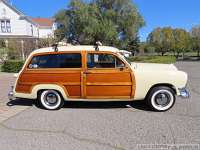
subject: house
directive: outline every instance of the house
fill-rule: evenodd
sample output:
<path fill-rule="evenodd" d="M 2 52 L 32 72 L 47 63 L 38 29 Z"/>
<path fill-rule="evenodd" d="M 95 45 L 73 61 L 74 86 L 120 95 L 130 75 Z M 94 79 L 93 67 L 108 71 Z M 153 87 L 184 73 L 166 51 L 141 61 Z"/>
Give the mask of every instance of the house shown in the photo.
<path fill-rule="evenodd" d="M 18 10 L 7 1 L 5 0 L 0 0 L 0 38 L 38 38 L 38 29 L 37 24 L 32 21 L 29 17 L 25 16 L 22 12 Z"/>
<path fill-rule="evenodd" d="M 55 24 L 54 19 L 50 18 L 32 18 L 32 21 L 37 24 L 38 30 L 38 38 L 47 38 L 54 37 L 54 32 L 57 28 L 56 27 L 56 22 Z"/>
<path fill-rule="evenodd" d="M 31 50 L 37 47 L 38 43 L 38 39 L 42 38 L 46 38 L 53 37 L 56 27 L 53 19 L 45 18 L 34 18 L 27 16 L 22 12 L 19 10 L 6 0 L 0 0 L 0 40 L 4 40 L 7 46 L 9 46 L 10 41 L 16 41 L 16 42 L 20 48 L 22 55 L 24 55 L 23 53 L 24 49 L 29 49 Z"/>

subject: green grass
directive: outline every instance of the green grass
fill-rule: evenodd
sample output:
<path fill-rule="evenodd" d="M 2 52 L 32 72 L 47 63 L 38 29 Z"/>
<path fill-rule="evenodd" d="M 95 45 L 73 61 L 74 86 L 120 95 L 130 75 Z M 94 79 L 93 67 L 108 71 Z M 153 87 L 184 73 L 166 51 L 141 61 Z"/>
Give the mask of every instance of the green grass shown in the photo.
<path fill-rule="evenodd" d="M 150 63 L 156 63 L 167 64 L 171 64 L 176 62 L 176 58 L 173 56 L 140 56 L 136 57 L 130 57 L 129 60 L 133 62 L 137 62 Z"/>

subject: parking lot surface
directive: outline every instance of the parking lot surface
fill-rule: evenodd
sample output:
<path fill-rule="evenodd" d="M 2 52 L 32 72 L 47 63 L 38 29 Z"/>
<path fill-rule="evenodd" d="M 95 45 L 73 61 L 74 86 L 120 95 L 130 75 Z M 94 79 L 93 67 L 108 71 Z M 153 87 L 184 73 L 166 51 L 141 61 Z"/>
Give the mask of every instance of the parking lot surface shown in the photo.
<path fill-rule="evenodd" d="M 125 149 L 129 150 L 140 149 L 142 144 L 166 144 L 170 145 L 183 144 L 200 144 L 200 62 L 179 62 L 175 65 L 181 70 L 186 71 L 189 75 L 189 80 L 188 87 L 191 93 L 190 99 L 182 99 L 178 98 L 174 107 L 169 111 L 160 113 L 149 111 L 142 102 L 125 103 L 121 102 L 99 103 L 73 102 L 66 102 L 64 108 L 58 111 L 49 111 L 37 108 L 33 105 L 33 101 L 29 100 L 18 100 L 14 102 L 12 107 L 5 106 L 8 101 L 7 94 L 10 85 L 13 83 L 12 74 L 0 74 L 0 95 L 1 105 L 0 109 L 6 108 L 9 115 L 4 117 L 4 119 L 0 124 L 0 149 L 5 150 L 25 150 L 29 149 L 46 150 L 44 149 L 53 150 L 71 150 L 69 149 L 78 150 L 100 150 Z M 4 111 L 1 112 L 0 117 L 4 115 Z M 194 147 L 189 147 L 186 149 L 194 149 Z"/>

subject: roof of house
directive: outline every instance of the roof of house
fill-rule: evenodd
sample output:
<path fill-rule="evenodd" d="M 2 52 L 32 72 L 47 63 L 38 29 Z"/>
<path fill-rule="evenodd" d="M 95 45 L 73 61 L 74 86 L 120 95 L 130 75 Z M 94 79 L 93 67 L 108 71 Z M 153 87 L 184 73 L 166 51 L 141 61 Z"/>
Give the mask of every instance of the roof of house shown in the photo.
<path fill-rule="evenodd" d="M 32 18 L 32 21 L 39 25 L 41 27 L 52 27 L 54 22 L 55 21 L 51 18 Z"/>
<path fill-rule="evenodd" d="M 79 45 L 77 46 L 64 46 L 58 47 L 58 51 L 95 51 L 95 46 L 85 45 Z M 116 52 L 114 53 L 119 52 L 119 49 L 113 47 L 105 46 L 99 46 L 99 51 L 105 51 Z M 51 47 L 46 47 L 48 48 L 43 48 L 33 51 L 32 54 L 35 54 L 49 52 L 54 52 L 54 49 Z"/>

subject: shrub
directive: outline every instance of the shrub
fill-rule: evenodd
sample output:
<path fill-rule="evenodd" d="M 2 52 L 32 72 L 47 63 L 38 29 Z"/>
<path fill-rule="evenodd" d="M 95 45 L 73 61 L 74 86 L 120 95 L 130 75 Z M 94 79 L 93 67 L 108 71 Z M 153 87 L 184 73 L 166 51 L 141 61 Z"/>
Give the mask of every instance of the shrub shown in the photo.
<path fill-rule="evenodd" d="M 174 63 L 176 62 L 176 58 L 173 56 L 141 56 L 137 57 L 130 57 L 129 60 L 133 62 L 137 62 L 150 63 L 158 63 L 169 64 Z"/>
<path fill-rule="evenodd" d="M 20 60 L 7 60 L 9 61 L 5 61 L 2 66 L 1 68 L 3 72 L 14 73 L 18 73 L 21 69 L 23 66 L 24 62 Z"/>

